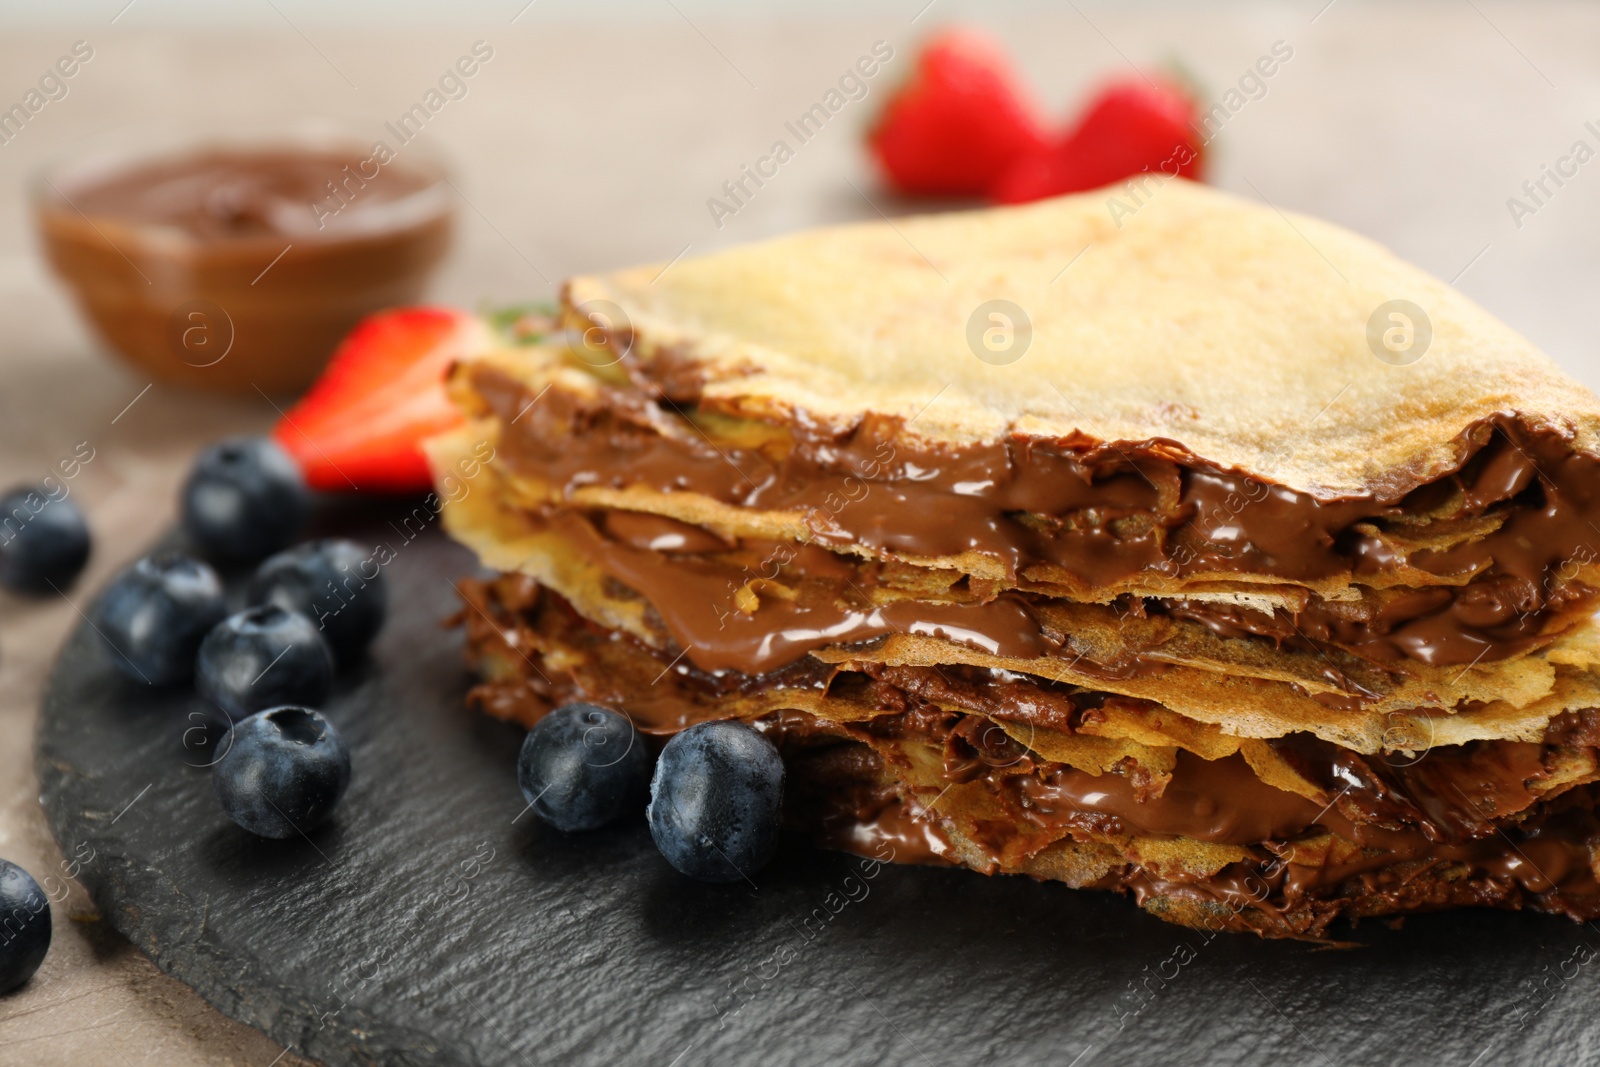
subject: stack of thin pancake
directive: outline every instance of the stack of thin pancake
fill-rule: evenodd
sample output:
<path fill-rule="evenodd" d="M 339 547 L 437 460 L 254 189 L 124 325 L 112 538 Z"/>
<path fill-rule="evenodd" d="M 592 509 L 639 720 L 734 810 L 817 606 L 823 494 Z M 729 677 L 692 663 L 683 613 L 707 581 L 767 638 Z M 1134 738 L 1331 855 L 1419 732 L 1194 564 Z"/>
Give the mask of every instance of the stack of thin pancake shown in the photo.
<path fill-rule="evenodd" d="M 1332 920 L 1480 903 L 1598 917 L 1600 658 L 1600 403 L 1520 338 L 1453 290 L 1351 233 L 1177 181 L 1117 224 L 1102 192 L 1013 208 L 820 230 L 709 256 L 571 281 L 564 292 L 565 333 L 460 364 L 450 386 L 470 425 L 431 444 L 450 529 L 501 576 L 463 584 L 469 651 L 484 674 L 474 704 L 525 724 L 570 699 L 611 703 L 657 736 L 709 718 L 739 718 L 769 733 L 787 757 L 789 824 L 834 847 L 1130 891 L 1148 911 L 1183 924 L 1322 938 Z"/>

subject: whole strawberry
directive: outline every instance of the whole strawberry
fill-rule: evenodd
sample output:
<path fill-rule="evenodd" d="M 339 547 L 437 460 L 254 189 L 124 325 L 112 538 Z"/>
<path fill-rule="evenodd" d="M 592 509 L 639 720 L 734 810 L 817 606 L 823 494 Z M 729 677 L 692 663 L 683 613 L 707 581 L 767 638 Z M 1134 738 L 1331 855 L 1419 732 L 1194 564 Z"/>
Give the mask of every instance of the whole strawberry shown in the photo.
<path fill-rule="evenodd" d="M 912 76 L 887 102 L 869 136 L 869 145 L 889 185 L 903 194 L 941 196 L 980 196 L 1018 158 L 1046 147 L 1044 126 L 1034 105 L 1024 95 L 1000 46 L 989 37 L 971 29 L 952 28 L 938 32 L 925 43 Z"/>
<path fill-rule="evenodd" d="M 1097 188 L 1146 172 L 1169 177 L 1200 178 L 1203 162 L 1203 142 L 1193 124 L 1197 109 L 1184 89 L 1169 81 L 1131 77 L 1106 84 L 1092 100 L 1077 124 L 1058 140 L 1018 158 L 995 182 L 989 193 L 997 203 L 1018 203 Z"/>

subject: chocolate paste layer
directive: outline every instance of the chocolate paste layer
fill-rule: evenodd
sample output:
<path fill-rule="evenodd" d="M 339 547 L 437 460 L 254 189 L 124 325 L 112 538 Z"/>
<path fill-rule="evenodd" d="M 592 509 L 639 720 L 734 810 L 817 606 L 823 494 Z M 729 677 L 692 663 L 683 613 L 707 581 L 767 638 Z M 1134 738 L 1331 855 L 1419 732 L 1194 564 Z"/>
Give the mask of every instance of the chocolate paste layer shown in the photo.
<path fill-rule="evenodd" d="M 1306 641 L 1350 642 L 1352 650 L 1382 662 L 1408 659 L 1439 665 L 1477 662 L 1517 655 L 1546 637 L 1558 615 L 1584 611 L 1600 597 L 1575 579 L 1580 567 L 1600 559 L 1600 458 L 1573 452 L 1569 435 L 1506 412 L 1480 421 L 1459 435 L 1453 468 L 1427 483 L 1386 498 L 1364 494 L 1322 498 L 1210 464 L 1169 440 L 1106 444 L 1081 436 L 1049 440 L 1019 437 L 967 447 L 911 447 L 899 420 L 869 415 L 847 430 L 760 424 L 760 440 L 741 422 L 744 443 L 715 443 L 688 420 L 715 421 L 716 414 L 667 397 L 652 400 L 635 390 L 604 387 L 591 403 L 554 388 L 533 406 L 524 386 L 491 367 L 473 369 L 472 386 L 501 420 L 503 461 L 515 471 L 567 490 L 594 485 L 698 493 L 731 505 L 803 512 L 818 545 L 864 545 L 895 556 L 935 559 L 975 552 L 999 561 L 1011 575 L 1065 586 L 1091 597 L 1149 571 L 1173 578 L 1264 577 L 1294 584 L 1340 579 L 1372 584 L 1406 564 L 1454 584 L 1429 587 L 1429 597 L 1389 611 L 1387 617 L 1355 622 L 1320 606 L 1278 621 Z M 1456 547 L 1412 550 L 1403 561 L 1384 533 L 1403 534 L 1426 516 L 1428 532 L 1460 532 Z"/>
<path fill-rule="evenodd" d="M 689 660 L 704 671 L 734 670 L 753 677 L 793 663 L 819 647 L 857 643 L 896 633 L 941 637 L 997 656 L 1034 659 L 1060 647 L 1047 637 L 1023 596 L 1005 593 L 985 603 L 937 603 L 908 599 L 881 605 L 869 604 L 866 591 L 852 581 L 858 572 L 848 562 L 816 546 L 801 546 L 789 561 L 840 583 L 825 582 L 821 595 L 803 596 L 789 589 L 762 597 L 758 611 L 741 611 L 738 591 L 748 575 L 723 562 L 685 556 L 668 557 L 662 551 L 602 534 L 585 515 L 561 510 L 547 520 L 581 555 L 646 599 Z M 673 537 L 682 524 L 651 516 L 631 516 L 620 524 L 636 535 L 641 528 L 659 532 L 650 538 L 653 545 Z"/>
<path fill-rule="evenodd" d="M 894 633 L 938 637 L 994 656 L 1039 662 L 1033 673 L 1054 677 L 1064 665 L 1077 674 L 1108 680 L 1162 674 L 1172 666 L 1149 648 L 1132 644 L 1112 656 L 1098 655 L 1066 631 L 1070 630 L 1043 595 L 1011 591 L 981 595 L 953 571 L 933 579 L 925 569 L 841 556 L 815 545 L 747 539 L 732 545 L 698 527 L 646 513 L 557 507 L 522 515 L 531 528 L 556 531 L 573 554 L 597 567 L 611 584 L 638 594 L 685 664 L 708 673 L 732 671 L 750 678 L 799 665 L 811 651 L 866 642 Z M 1343 710 L 1356 710 L 1378 692 L 1363 683 L 1372 673 L 1353 670 L 1351 661 L 1325 654 L 1318 660 L 1323 677 L 1342 691 L 1314 693 L 1312 698 Z M 1141 613 L 1150 605 L 1182 617 L 1186 605 L 1205 612 L 1207 605 L 1134 600 L 1098 611 Z M 1279 643 L 1316 647 L 1299 636 Z"/>

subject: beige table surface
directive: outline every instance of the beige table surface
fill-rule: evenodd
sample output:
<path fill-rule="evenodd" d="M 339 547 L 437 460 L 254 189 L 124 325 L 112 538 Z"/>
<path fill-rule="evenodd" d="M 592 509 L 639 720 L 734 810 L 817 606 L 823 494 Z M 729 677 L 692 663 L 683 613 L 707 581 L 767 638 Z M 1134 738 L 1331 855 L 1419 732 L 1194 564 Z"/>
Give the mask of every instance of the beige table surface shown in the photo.
<path fill-rule="evenodd" d="M 31 739 L 43 674 L 89 593 L 173 520 L 173 494 L 197 445 L 224 433 L 264 429 L 273 413 L 259 397 L 229 401 L 165 390 L 105 359 L 40 265 L 25 211 L 24 182 L 35 166 L 85 136 L 156 119 L 237 123 L 318 112 L 380 121 L 397 117 L 478 39 L 495 49 L 466 96 L 442 109 L 423 135 L 458 161 L 464 227 L 437 295 L 466 303 L 549 295 L 564 274 L 691 253 L 823 221 L 904 210 L 878 191 L 857 147 L 860 129 L 909 60 L 918 35 L 958 10 L 941 0 L 911 24 L 925 0 L 908 0 L 862 16 L 801 23 L 718 18 L 666 3 L 635 25 L 571 23 L 579 8 L 543 2 L 497 24 L 394 30 L 283 24 L 237 32 L 154 25 L 159 3 L 85 26 L 9 28 L 0 6 L 0 104 L 7 106 L 77 40 L 89 41 L 95 58 L 0 154 L 0 486 L 39 476 L 85 440 L 95 456 L 72 486 L 95 530 L 95 557 L 68 602 L 0 597 L 0 853 L 44 878 L 62 859 L 38 807 Z M 1585 122 L 1600 116 L 1600 6 L 1478 1 L 1415 5 L 1307 2 L 1118 9 L 1092 4 L 983 16 L 1010 44 L 1041 97 L 1058 113 L 1103 74 L 1178 58 L 1219 95 L 1279 39 L 1295 50 L 1261 97 L 1234 114 L 1213 146 L 1214 178 L 1223 187 L 1350 224 L 1461 287 L 1542 345 L 1593 387 L 1600 383 L 1593 342 L 1600 247 L 1600 162 L 1591 162 L 1518 228 L 1505 201 L 1581 138 L 1600 148 Z M 54 948 L 28 987 L 0 1001 L 0 1064 L 268 1064 L 295 1062 L 275 1041 L 218 1015 L 100 922 L 81 887 L 56 905 Z M 897 50 L 886 71 L 719 230 L 705 204 L 880 38 Z"/>

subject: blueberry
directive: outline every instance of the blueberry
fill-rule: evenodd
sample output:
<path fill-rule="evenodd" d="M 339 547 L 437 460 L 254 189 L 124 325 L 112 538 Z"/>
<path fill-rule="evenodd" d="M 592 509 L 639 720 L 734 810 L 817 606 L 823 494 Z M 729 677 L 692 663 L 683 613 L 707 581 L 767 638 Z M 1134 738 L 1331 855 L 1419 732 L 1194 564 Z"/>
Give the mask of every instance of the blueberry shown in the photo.
<path fill-rule="evenodd" d="M 248 599 L 254 605 L 270 603 L 306 615 L 320 628 L 340 663 L 356 660 L 384 624 L 387 601 L 386 583 L 371 553 L 349 540 L 328 539 L 304 543 L 273 556 L 262 563 L 249 586 Z"/>
<path fill-rule="evenodd" d="M 556 708 L 539 721 L 527 734 L 518 760 L 518 781 L 524 797 L 537 815 L 564 832 L 592 830 L 643 808 L 650 776 L 650 757 L 643 740 L 626 717 L 598 705 L 578 703 Z"/>
<path fill-rule="evenodd" d="M 214 444 L 201 453 L 181 493 L 182 524 L 186 533 L 208 557 L 228 561 L 257 560 L 289 545 L 305 521 L 309 507 L 309 494 L 297 465 L 281 447 L 266 437 L 236 437 Z"/>
<path fill-rule="evenodd" d="M 34 879 L 23 868 L 0 858 L 0 994 L 11 992 L 26 983 L 38 969 L 46 955 L 52 936 L 51 913 L 48 899 Z"/>
<path fill-rule="evenodd" d="M 70 497 L 53 498 L 44 486 L 18 486 L 0 497 L 0 584 L 18 592 L 37 593 L 63 589 L 73 582 L 87 561 L 90 551 L 90 534 L 82 512 Z"/>
<path fill-rule="evenodd" d="M 334 671 L 332 654 L 315 625 L 305 616 L 270 604 L 231 615 L 211 630 L 201 644 L 196 667 L 196 690 L 234 719 L 265 709 L 289 704 L 320 705 L 331 687 Z"/>
<path fill-rule="evenodd" d="M 704 881 L 729 882 L 748 877 L 771 859 L 777 845 L 785 766 L 775 746 L 755 729 L 739 723 L 721 721 L 696 724 L 673 737 L 661 752 L 651 784 L 648 821 L 655 844 L 668 861 L 682 873 Z"/>
<path fill-rule="evenodd" d="M 227 749 L 213 770 L 213 786 L 223 809 L 234 822 L 251 833 L 268 838 L 287 838 L 313 829 L 328 819 L 350 782 L 351 762 L 348 747 L 335 727 L 317 711 L 287 705 L 257 713 L 236 724 L 223 744 Z"/>
<path fill-rule="evenodd" d="M 128 678 L 150 684 L 163 684 L 185 680 L 192 675 L 199 646 L 208 632 L 226 615 L 222 585 L 214 570 L 204 563 L 178 553 L 163 553 L 142 558 L 116 576 L 96 603 L 93 614 L 94 624 L 109 651 L 111 662 Z"/>

